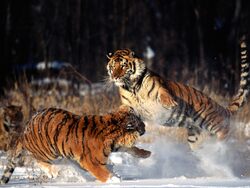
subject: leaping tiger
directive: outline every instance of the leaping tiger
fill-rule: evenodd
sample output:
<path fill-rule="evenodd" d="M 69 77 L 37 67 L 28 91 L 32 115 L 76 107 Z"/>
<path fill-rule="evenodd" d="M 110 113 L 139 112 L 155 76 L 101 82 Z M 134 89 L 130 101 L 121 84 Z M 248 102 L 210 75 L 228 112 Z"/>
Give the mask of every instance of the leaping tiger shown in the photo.
<path fill-rule="evenodd" d="M 122 103 L 131 107 L 140 115 L 142 119 L 155 122 L 161 125 L 186 127 L 188 131 L 188 142 L 191 148 L 196 147 L 194 143 L 198 143 L 200 132 L 205 129 L 211 133 L 216 135 L 218 139 L 224 139 L 229 134 L 230 126 L 230 118 L 242 105 L 249 91 L 249 64 L 247 61 L 247 50 L 246 41 L 241 41 L 241 77 L 239 90 L 228 106 L 224 107 L 219 104 L 203 93 L 192 87 L 176 82 L 169 80 L 164 80 L 158 75 L 147 68 L 145 63 L 142 59 L 135 57 L 134 52 L 128 49 L 118 50 L 113 54 L 109 54 L 108 57 L 107 71 L 109 76 L 110 81 L 115 83 L 118 87 Z"/>

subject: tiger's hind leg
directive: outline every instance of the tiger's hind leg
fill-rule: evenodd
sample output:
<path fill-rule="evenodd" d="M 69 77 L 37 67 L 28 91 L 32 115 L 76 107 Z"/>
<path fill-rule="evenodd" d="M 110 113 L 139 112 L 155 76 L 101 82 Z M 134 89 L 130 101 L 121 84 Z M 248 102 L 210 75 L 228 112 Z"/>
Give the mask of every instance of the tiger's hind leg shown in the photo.
<path fill-rule="evenodd" d="M 221 127 L 217 130 L 215 134 L 216 134 L 218 140 L 224 140 L 228 137 L 229 133 L 229 126 L 223 126 Z"/>
<path fill-rule="evenodd" d="M 208 135 L 203 131 L 201 130 L 203 129 L 193 126 L 189 126 L 187 129 L 188 136 L 187 140 L 189 145 L 191 149 L 192 150 L 194 151 L 201 147 L 201 146 L 204 141 L 204 138 Z"/>

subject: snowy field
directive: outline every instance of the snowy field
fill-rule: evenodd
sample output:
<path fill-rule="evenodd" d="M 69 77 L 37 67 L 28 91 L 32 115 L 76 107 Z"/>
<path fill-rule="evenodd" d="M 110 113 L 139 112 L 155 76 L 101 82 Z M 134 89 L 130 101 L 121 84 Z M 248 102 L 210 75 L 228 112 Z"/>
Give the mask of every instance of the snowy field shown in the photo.
<path fill-rule="evenodd" d="M 25 168 L 21 167 L 16 168 L 13 177 L 9 183 L 3 187 L 88 187 L 250 187 L 250 143 L 241 144 L 236 141 L 230 140 L 226 143 L 219 143 L 212 140 L 208 141 L 202 148 L 194 152 L 190 151 L 188 145 L 176 142 L 160 135 L 153 143 L 147 144 L 137 144 L 142 148 L 152 151 L 151 157 L 144 159 L 140 159 L 134 158 L 128 154 L 124 153 L 114 153 L 109 157 L 113 164 L 112 168 L 115 173 L 120 175 L 122 179 L 121 183 L 115 183 L 105 184 L 97 182 L 86 172 L 78 168 L 76 165 L 63 160 L 59 166 L 60 170 L 59 175 L 56 179 L 48 179 L 42 171 L 33 164 Z M 1 155 L 1 166 L 6 162 L 6 155 Z"/>

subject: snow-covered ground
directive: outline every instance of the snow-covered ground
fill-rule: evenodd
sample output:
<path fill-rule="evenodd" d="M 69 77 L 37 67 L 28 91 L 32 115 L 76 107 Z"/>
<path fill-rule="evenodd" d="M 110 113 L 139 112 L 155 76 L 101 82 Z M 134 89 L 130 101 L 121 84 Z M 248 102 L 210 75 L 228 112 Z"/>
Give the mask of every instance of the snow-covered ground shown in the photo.
<path fill-rule="evenodd" d="M 13 177 L 9 183 L 2 187 L 31 187 L 35 186 L 42 187 L 250 187 L 250 143 L 243 144 L 234 140 L 230 140 L 226 143 L 219 143 L 212 140 L 208 141 L 204 146 L 194 152 L 190 151 L 188 145 L 171 140 L 163 136 L 159 136 L 154 142 L 149 144 L 145 143 L 144 144 L 138 143 L 139 147 L 152 151 L 151 157 L 144 159 L 134 158 L 126 153 L 114 153 L 109 157 L 113 164 L 113 171 L 121 176 L 123 182 L 119 183 L 104 184 L 98 182 L 86 172 L 80 169 L 75 165 L 69 162 L 64 162 L 58 167 L 61 169 L 59 175 L 56 179 L 47 179 L 43 172 L 36 167 L 17 168 L 14 173 Z M 6 162 L 5 155 L 1 156 L 2 165 Z"/>

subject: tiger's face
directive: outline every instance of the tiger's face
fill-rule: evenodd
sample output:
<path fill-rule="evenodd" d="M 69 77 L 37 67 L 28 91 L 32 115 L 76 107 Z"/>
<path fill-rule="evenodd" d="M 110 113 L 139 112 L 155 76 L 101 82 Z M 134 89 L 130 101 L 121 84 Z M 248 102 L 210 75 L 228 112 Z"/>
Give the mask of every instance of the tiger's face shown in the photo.
<path fill-rule="evenodd" d="M 134 145 L 137 139 L 145 133 L 145 125 L 142 120 L 138 117 L 132 109 L 133 108 L 127 107 L 123 107 L 122 111 L 125 109 L 123 108 L 128 108 L 123 112 L 119 112 L 121 116 L 119 122 L 116 123 L 120 130 L 118 136 L 119 134 L 118 138 L 114 139 L 116 140 L 116 147 L 124 146 L 126 147 L 130 147 Z"/>
<path fill-rule="evenodd" d="M 14 128 L 20 126 L 21 122 L 22 123 L 23 118 L 22 107 L 20 106 L 11 105 L 4 107 L 4 125 L 8 127 L 9 128 Z"/>
<path fill-rule="evenodd" d="M 142 60 L 135 57 L 134 56 L 134 52 L 128 49 L 123 49 L 125 50 L 117 50 L 114 54 L 110 54 L 107 56 L 109 60 L 107 67 L 107 69 L 109 76 L 110 80 L 120 87 L 126 87 L 124 88 L 131 86 L 142 74 L 145 70 L 146 68 L 145 64 Z"/>
<path fill-rule="evenodd" d="M 23 123 L 22 125 L 23 118 L 23 114 L 21 110 L 23 108 L 20 106 L 11 105 L 3 107 L 3 113 L 1 114 L 0 121 L 0 150 L 8 151 L 10 149 L 15 147 L 15 143 L 16 139 L 20 136 L 20 133 L 23 129 Z"/>

